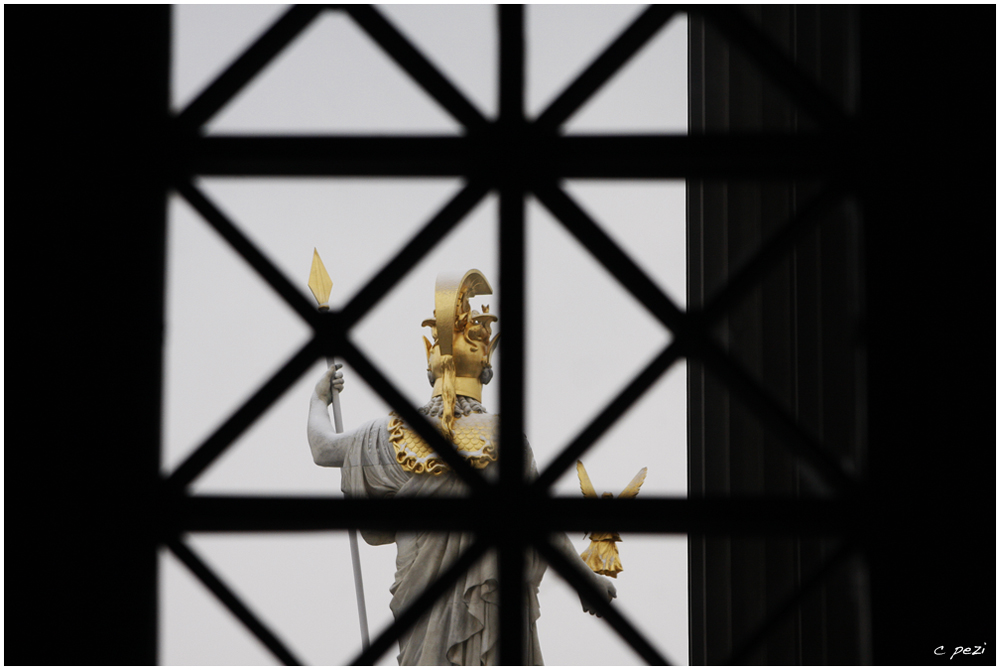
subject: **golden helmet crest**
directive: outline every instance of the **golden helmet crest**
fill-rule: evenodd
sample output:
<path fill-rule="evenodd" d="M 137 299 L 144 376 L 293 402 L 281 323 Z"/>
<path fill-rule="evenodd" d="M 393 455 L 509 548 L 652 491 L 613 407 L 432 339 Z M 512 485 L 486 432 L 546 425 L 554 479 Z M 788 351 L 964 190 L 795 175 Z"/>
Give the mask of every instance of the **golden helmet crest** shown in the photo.
<path fill-rule="evenodd" d="M 482 306 L 483 313 L 471 309 L 470 298 L 482 295 L 492 295 L 492 288 L 481 272 L 473 268 L 459 278 L 454 275 L 439 275 L 436 282 L 434 317 L 423 321 L 422 326 L 431 326 L 433 343 L 424 337 L 430 377 L 434 387 L 433 396 L 441 395 L 446 408 L 453 406 L 456 395 L 464 395 L 481 402 L 482 385 L 492 378 L 491 358 L 498 342 L 499 335 L 492 336 L 492 325 L 498 318 L 490 313 L 487 306 Z"/>

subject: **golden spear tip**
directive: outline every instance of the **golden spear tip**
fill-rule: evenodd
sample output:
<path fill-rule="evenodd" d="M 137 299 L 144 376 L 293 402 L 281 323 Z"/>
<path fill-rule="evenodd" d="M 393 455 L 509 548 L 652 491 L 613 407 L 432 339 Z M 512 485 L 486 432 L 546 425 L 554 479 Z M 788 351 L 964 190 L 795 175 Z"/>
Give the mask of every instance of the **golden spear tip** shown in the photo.
<path fill-rule="evenodd" d="M 332 281 L 318 253 L 318 249 L 314 248 L 314 253 L 308 285 L 318 303 L 321 308 L 328 307 L 329 298 L 332 288 Z"/>

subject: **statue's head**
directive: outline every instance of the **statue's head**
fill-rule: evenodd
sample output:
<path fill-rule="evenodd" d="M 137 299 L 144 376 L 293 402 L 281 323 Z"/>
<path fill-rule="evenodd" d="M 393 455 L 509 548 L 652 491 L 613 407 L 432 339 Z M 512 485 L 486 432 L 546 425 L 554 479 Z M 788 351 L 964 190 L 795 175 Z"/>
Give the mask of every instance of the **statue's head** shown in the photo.
<path fill-rule="evenodd" d="M 423 321 L 422 325 L 431 327 L 433 343 L 424 336 L 428 365 L 428 377 L 434 389 L 433 396 L 442 395 L 446 405 L 454 404 L 455 395 L 464 395 L 481 402 L 482 385 L 488 383 L 492 377 L 491 359 L 500 335 L 492 336 L 492 325 L 498 318 L 490 313 L 488 306 L 482 306 L 482 313 L 470 308 L 470 299 L 476 296 L 493 294 L 490 285 L 479 270 L 469 270 L 463 277 L 440 275 L 436 284 L 434 317 Z"/>

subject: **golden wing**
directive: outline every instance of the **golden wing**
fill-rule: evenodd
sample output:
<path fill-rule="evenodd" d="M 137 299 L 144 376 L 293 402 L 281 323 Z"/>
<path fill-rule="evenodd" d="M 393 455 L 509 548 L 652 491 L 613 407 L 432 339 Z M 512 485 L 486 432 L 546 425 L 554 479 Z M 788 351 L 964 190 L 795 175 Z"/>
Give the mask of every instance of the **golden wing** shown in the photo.
<path fill-rule="evenodd" d="M 580 482 L 581 490 L 584 496 L 591 498 L 598 498 L 597 494 L 581 461 L 577 461 L 577 471 Z"/>
<path fill-rule="evenodd" d="M 647 468 L 643 467 L 618 497 L 621 498 L 634 498 L 638 493 L 640 488 L 643 483 L 647 473 Z"/>

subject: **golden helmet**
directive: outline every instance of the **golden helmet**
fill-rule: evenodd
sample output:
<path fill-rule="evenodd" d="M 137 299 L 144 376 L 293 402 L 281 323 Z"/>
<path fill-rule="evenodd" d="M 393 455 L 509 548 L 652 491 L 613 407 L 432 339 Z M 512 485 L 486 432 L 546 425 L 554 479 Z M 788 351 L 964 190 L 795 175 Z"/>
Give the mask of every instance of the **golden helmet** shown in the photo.
<path fill-rule="evenodd" d="M 482 306 L 482 313 L 470 308 L 470 299 L 476 296 L 492 294 L 492 288 L 481 272 L 474 269 L 468 271 L 460 279 L 455 275 L 440 274 L 436 281 L 434 317 L 423 321 L 422 326 L 431 326 L 433 343 L 424 337 L 427 356 L 429 377 L 434 388 L 433 396 L 441 395 L 446 407 L 453 405 L 456 395 L 464 395 L 481 402 L 482 385 L 492 378 L 491 358 L 500 335 L 492 336 L 492 325 L 498 318 L 490 313 L 488 306 Z"/>

